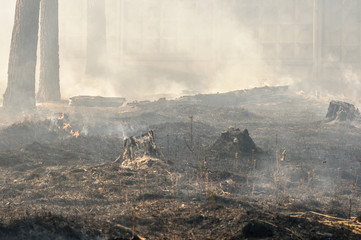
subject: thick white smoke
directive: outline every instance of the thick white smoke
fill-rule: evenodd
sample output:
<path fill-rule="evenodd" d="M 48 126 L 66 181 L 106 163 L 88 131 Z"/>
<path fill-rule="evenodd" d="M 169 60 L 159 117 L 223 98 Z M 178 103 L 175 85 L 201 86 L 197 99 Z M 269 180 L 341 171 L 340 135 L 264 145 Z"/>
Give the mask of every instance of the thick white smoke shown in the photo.
<path fill-rule="evenodd" d="M 196 1 L 201 5 L 216 4 L 211 10 L 199 11 L 193 1 L 168 0 L 170 1 L 146 0 L 148 8 L 143 9 L 138 0 L 123 0 L 124 5 L 138 9 L 127 18 L 127 12 L 120 13 L 121 0 L 106 0 L 108 72 L 106 75 L 93 77 L 85 74 L 86 66 L 86 58 L 87 0 L 59 1 L 60 33 L 60 64 L 61 90 L 63 98 L 79 95 L 123 96 L 130 99 L 156 98 L 162 96 L 174 97 L 189 93 L 206 92 L 220 92 L 266 85 L 285 85 L 293 84 L 296 88 L 308 91 L 323 91 L 332 94 L 357 98 L 360 87 L 359 72 L 355 66 L 343 65 L 340 72 L 339 80 L 327 81 L 314 81 L 311 75 L 285 70 L 281 63 L 277 68 L 270 66 L 264 56 L 259 41 L 254 37 L 262 31 L 246 22 L 247 16 L 240 17 L 241 13 L 230 4 L 238 1 Z M 5 90 L 7 82 L 7 73 L 11 36 L 14 18 L 16 0 L 3 1 L 0 11 L 0 19 L 2 26 L 0 33 L 0 97 Z M 160 24 L 156 21 L 148 20 L 147 15 L 152 11 L 168 19 Z M 122 46 L 126 46 L 137 54 L 128 54 Z M 156 50 L 155 43 L 167 49 Z M 157 9 L 162 1 L 166 3 L 161 10 Z M 329 56 L 331 65 L 338 61 Z M 175 54 L 170 59 L 169 55 L 173 50 Z M 123 39 L 136 39 L 129 42 Z M 157 43 L 154 39 L 161 41 L 163 43 Z M 119 22 L 123 19 L 124 26 Z M 158 38 L 161 31 L 162 38 Z"/>

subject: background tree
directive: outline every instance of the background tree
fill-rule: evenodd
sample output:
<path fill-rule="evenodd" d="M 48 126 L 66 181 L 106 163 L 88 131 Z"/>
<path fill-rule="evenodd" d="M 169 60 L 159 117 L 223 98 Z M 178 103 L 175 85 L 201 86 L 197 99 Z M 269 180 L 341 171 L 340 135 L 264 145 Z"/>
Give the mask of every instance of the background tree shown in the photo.
<path fill-rule="evenodd" d="M 86 73 L 92 75 L 97 76 L 106 74 L 107 68 L 107 54 L 106 31 L 106 25 L 105 4 L 105 0 L 88 0 L 87 13 L 87 54 Z"/>
<path fill-rule="evenodd" d="M 59 72 L 59 39 L 58 0 L 41 0 L 40 21 L 40 28 L 41 26 L 40 35 L 40 71 L 39 88 L 37 96 L 37 100 L 41 102 L 55 101 L 59 101 L 61 97 L 60 93 Z"/>
<path fill-rule="evenodd" d="M 4 100 L 3 104 L 4 108 L 21 109 L 35 108 L 35 75 L 36 67 L 39 20 L 39 16 L 40 0 L 17 0 L 16 5 L 16 10 L 11 44 L 10 51 L 8 71 L 8 84 L 4 96 Z"/>

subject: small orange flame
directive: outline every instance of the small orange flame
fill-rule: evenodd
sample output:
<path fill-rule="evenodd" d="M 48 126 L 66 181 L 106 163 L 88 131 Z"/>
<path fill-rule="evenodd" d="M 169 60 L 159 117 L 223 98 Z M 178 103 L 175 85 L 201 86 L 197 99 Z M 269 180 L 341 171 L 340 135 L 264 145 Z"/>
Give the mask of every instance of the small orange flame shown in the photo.
<path fill-rule="evenodd" d="M 61 122 L 58 122 L 58 128 L 61 129 L 61 128 L 66 131 L 66 132 L 71 134 L 73 137 L 78 138 L 80 135 L 79 131 L 74 131 L 74 130 L 70 124 L 71 123 L 67 123 L 63 121 L 59 121 Z M 56 119 L 60 120 L 64 120 L 65 116 L 64 112 L 61 113 L 63 114 Z M 61 125 L 62 123 L 62 127 Z"/>
<path fill-rule="evenodd" d="M 79 131 L 75 131 L 71 130 L 70 133 L 76 138 L 78 138 L 80 136 Z"/>

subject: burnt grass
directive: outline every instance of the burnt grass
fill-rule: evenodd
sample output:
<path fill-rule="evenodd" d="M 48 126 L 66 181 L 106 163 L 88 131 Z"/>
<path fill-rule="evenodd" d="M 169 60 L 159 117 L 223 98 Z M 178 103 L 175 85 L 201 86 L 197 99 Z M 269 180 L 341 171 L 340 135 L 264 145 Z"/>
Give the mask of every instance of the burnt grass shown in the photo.
<path fill-rule="evenodd" d="M 361 225 L 357 220 L 361 217 L 360 149 L 361 130 L 352 123 L 327 123 L 323 121 L 329 103 L 293 95 L 282 88 L 266 88 L 212 95 L 200 95 L 169 101 L 141 102 L 118 108 L 74 108 L 63 104 L 39 106 L 37 111 L 27 118 L 5 126 L 0 131 L 0 239 L 235 239 L 361 239 Z M 154 130 L 156 142 L 162 153 L 161 161 L 139 169 L 122 167 L 123 139 L 132 135 L 139 135 L 150 129 Z M 262 152 L 258 153 L 247 152 L 226 156 L 210 150 L 221 134 L 230 126 L 241 130 L 248 129 L 250 136 Z M 80 135 L 77 139 L 53 122 L 60 112 L 65 112 L 74 130 L 79 130 Z M 194 116 L 192 138 L 190 132 L 190 115 Z M 285 149 L 285 160 L 281 161 Z"/>

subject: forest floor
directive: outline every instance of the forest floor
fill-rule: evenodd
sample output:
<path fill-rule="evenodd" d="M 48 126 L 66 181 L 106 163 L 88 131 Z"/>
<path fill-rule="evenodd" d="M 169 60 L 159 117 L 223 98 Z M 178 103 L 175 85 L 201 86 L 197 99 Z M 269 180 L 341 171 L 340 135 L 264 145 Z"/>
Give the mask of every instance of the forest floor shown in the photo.
<path fill-rule="evenodd" d="M 72 107 L 64 103 L 39 105 L 35 112 L 15 117 L 4 111 L 0 112 L 2 119 L 0 134 L 0 239 L 361 239 L 361 184 L 359 180 L 361 153 L 359 146 L 361 130 L 356 123 L 328 123 L 324 121 L 330 99 L 319 99 L 295 94 L 285 88 L 260 88 L 222 94 L 190 96 L 174 100 L 161 100 L 153 102 L 135 102 L 119 108 Z M 148 156 L 141 160 L 138 169 L 122 165 L 122 159 L 124 138 L 144 133 L 150 129 L 154 131 L 156 144 L 162 150 L 162 156 L 159 160 Z M 261 153 L 242 153 L 236 156 L 225 157 L 209 150 L 223 132 L 230 126 L 248 130 L 256 145 L 262 149 Z"/>

